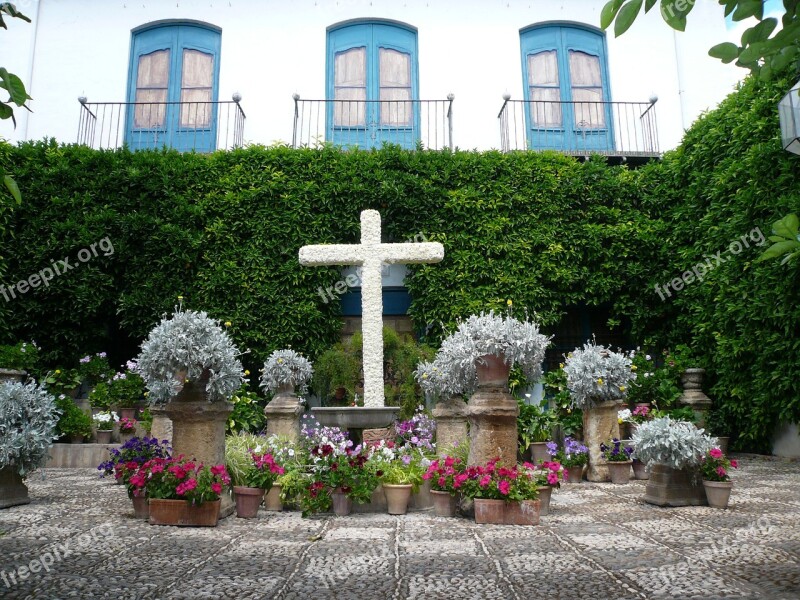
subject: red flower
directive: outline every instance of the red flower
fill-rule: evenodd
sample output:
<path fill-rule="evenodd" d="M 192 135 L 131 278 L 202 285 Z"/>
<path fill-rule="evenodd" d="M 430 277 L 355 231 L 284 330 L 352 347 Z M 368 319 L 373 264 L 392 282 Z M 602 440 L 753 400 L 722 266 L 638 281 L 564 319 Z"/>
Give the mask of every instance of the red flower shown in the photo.
<path fill-rule="evenodd" d="M 168 468 L 168 472 L 174 475 L 178 479 L 180 480 L 185 478 L 187 474 L 185 470 L 179 465 L 174 465 Z"/>
<path fill-rule="evenodd" d="M 721 458 L 723 456 L 721 450 L 718 448 L 714 448 L 710 450 L 709 454 L 712 458 L 717 459 Z"/>
<path fill-rule="evenodd" d="M 508 495 L 510 491 L 510 484 L 507 480 L 503 480 L 498 483 L 498 489 L 502 495 Z"/>
<path fill-rule="evenodd" d="M 222 491 L 222 487 L 220 483 L 215 482 L 211 484 L 211 488 L 213 492 L 219 495 Z"/>
<path fill-rule="evenodd" d="M 730 460 L 730 463 L 731 467 L 736 468 L 738 468 L 738 462 L 735 460 Z"/>

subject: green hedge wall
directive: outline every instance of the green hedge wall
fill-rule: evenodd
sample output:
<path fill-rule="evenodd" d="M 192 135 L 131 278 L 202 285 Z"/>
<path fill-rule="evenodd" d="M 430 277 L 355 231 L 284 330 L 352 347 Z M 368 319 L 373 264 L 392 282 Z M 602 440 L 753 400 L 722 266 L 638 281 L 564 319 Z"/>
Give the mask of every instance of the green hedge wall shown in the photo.
<path fill-rule="evenodd" d="M 6 304 L 2 335 L 8 340 L 36 338 L 49 361 L 67 361 L 84 352 L 108 349 L 129 353 L 180 294 L 187 305 L 233 323 L 232 332 L 239 346 L 250 348 L 253 365 L 275 348 L 289 346 L 315 355 L 337 339 L 339 303 L 324 303 L 316 290 L 333 285 L 339 278 L 338 269 L 299 267 L 297 253 L 301 245 L 315 243 L 353 243 L 359 239 L 359 211 L 371 207 L 381 211 L 387 240 L 404 241 L 418 234 L 444 243 L 446 256 L 442 264 L 414 268 L 409 284 L 414 300 L 411 312 L 417 326 L 435 340 L 444 325 L 484 308 L 504 308 L 510 298 L 516 310 L 534 310 L 545 325 L 556 325 L 568 305 L 609 305 L 615 321 L 622 321 L 646 284 L 647 271 L 661 250 L 662 224 L 641 207 L 640 176 L 624 167 L 609 167 L 601 159 L 582 164 L 558 154 L 449 152 L 413 152 L 392 148 L 369 152 L 252 147 L 244 150 L 203 155 L 152 152 L 102 151 L 45 143 L 0 146 L 0 160 L 17 178 L 26 200 L 14 213 L 3 243 L 7 285 L 108 236 L 116 249 L 112 257 L 99 256 Z"/>
<path fill-rule="evenodd" d="M 752 262 L 764 248 L 748 247 L 663 301 L 654 290 L 759 227 L 766 236 L 773 220 L 799 208 L 798 159 L 780 148 L 776 104 L 789 79 L 767 84 L 751 81 L 695 124 L 678 150 L 640 170 L 609 166 L 600 158 L 581 163 L 555 153 L 439 152 L 386 149 L 371 152 L 254 147 L 208 155 L 155 152 L 99 151 L 47 142 L 0 146 L 0 162 L 19 182 L 25 199 L 0 229 L 0 278 L 8 286 L 56 262 L 108 237 L 115 247 L 113 256 L 98 255 L 41 287 L 0 303 L 0 342 L 35 338 L 49 364 L 70 364 L 83 354 L 107 349 L 118 362 L 130 357 L 153 324 L 183 296 L 185 304 L 234 323 L 230 330 L 239 347 L 251 349 L 247 364 L 252 371 L 275 348 L 290 346 L 315 356 L 336 341 L 340 327 L 338 302 L 324 303 L 316 291 L 338 281 L 338 269 L 299 267 L 296 251 L 306 243 L 357 243 L 360 211 L 369 207 L 381 211 L 387 241 L 403 241 L 419 234 L 445 245 L 445 260 L 439 265 L 413 267 L 408 283 L 413 299 L 411 314 L 419 331 L 433 343 L 456 319 L 489 308 L 503 309 L 511 298 L 515 311 L 528 310 L 550 331 L 576 306 L 604 307 L 612 327 L 629 329 L 633 340 L 664 346 L 687 341 L 709 371 L 710 389 L 741 448 L 765 451 L 777 420 L 800 420 L 798 266 Z"/>

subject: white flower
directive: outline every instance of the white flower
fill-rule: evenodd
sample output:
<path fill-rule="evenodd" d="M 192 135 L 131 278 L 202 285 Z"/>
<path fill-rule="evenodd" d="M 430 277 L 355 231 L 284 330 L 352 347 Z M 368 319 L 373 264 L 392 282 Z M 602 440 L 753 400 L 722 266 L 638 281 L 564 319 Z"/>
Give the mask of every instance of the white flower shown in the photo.
<path fill-rule="evenodd" d="M 620 420 L 624 421 L 629 419 L 632 415 L 631 410 L 628 409 L 618 410 L 618 420 Z"/>
<path fill-rule="evenodd" d="M 646 360 L 649 360 L 647 361 L 651 360 L 651 356 L 649 354 L 645 356 Z"/>

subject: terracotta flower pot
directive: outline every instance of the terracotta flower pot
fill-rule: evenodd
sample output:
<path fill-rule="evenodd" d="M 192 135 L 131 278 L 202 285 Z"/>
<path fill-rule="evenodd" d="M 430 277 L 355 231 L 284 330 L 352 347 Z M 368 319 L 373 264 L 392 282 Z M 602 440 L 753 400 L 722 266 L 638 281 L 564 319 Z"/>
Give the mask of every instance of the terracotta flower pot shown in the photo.
<path fill-rule="evenodd" d="M 503 358 L 490 354 L 481 356 L 475 361 L 478 383 L 480 387 L 507 387 L 510 370 L 510 365 L 505 363 Z"/>
<path fill-rule="evenodd" d="M 220 500 L 205 502 L 195 506 L 185 500 L 151 499 L 149 501 L 150 514 L 149 523 L 153 525 L 192 526 L 216 526 L 218 522 L 221 502 Z"/>
<path fill-rule="evenodd" d="M 394 515 L 401 515 L 406 514 L 412 490 L 412 484 L 406 484 L 395 485 L 389 484 L 383 484 L 383 488 L 387 503 L 388 513 Z"/>
<path fill-rule="evenodd" d="M 551 458 L 547 451 L 547 442 L 533 442 L 531 445 L 531 456 L 533 464 L 539 464 L 544 461 L 550 461 Z"/>
<path fill-rule="evenodd" d="M 474 516 L 476 524 L 505 524 L 505 510 L 506 502 L 502 500 L 474 498 Z"/>
<path fill-rule="evenodd" d="M 733 483 L 731 481 L 723 482 L 703 480 L 703 484 L 708 502 L 708 506 L 715 508 L 726 509 L 728 505 Z"/>
<path fill-rule="evenodd" d="M 237 517 L 244 518 L 256 518 L 259 507 L 265 496 L 265 490 L 261 488 L 241 486 L 234 486 L 233 489 L 235 498 Z"/>
<path fill-rule="evenodd" d="M 134 512 L 134 517 L 138 519 L 149 519 L 149 513 L 150 515 L 148 500 L 147 496 L 135 496 L 131 498 L 133 506 Z"/>
<path fill-rule="evenodd" d="M 137 410 L 136 408 L 118 408 L 118 415 L 120 419 L 124 418 L 131 419 L 135 419 Z"/>
<path fill-rule="evenodd" d="M 634 473 L 634 478 L 637 480 L 648 480 L 650 476 L 649 472 L 646 467 L 645 463 L 637 459 L 633 459 L 632 465 Z"/>
<path fill-rule="evenodd" d="M 352 510 L 352 501 L 341 489 L 337 488 L 331 493 L 334 514 L 338 516 L 346 516 L 350 514 Z"/>
<path fill-rule="evenodd" d="M 506 502 L 504 517 L 504 523 L 507 525 L 525 525 L 530 526 L 539 524 L 540 512 L 540 500 L 524 500 L 517 502 Z"/>
<path fill-rule="evenodd" d="M 434 509 L 436 516 L 443 517 L 455 517 L 457 504 L 457 499 L 455 495 L 444 491 L 431 490 L 430 494 L 432 495 Z"/>
<path fill-rule="evenodd" d="M 111 441 L 111 436 L 112 430 L 97 430 L 96 435 L 96 443 L 101 444 L 109 444 Z"/>
<path fill-rule="evenodd" d="M 545 516 L 549 514 L 549 507 L 553 489 L 550 485 L 538 487 L 539 498 L 540 504 L 540 515 Z"/>
<path fill-rule="evenodd" d="M 584 470 L 584 465 L 579 465 L 581 466 L 566 467 L 567 475 L 566 481 L 569 483 L 575 483 L 577 484 L 581 482 Z"/>
<path fill-rule="evenodd" d="M 607 464 L 612 484 L 626 484 L 629 482 L 631 475 L 631 470 L 632 460 L 626 461 L 609 461 Z"/>
<path fill-rule="evenodd" d="M 280 495 L 282 486 L 279 484 L 273 484 L 272 486 L 266 494 L 264 499 L 265 509 L 268 511 L 282 511 L 283 507 Z"/>
<path fill-rule="evenodd" d="M 71 444 L 82 444 L 84 440 L 84 436 L 82 435 L 71 435 L 69 438 Z"/>

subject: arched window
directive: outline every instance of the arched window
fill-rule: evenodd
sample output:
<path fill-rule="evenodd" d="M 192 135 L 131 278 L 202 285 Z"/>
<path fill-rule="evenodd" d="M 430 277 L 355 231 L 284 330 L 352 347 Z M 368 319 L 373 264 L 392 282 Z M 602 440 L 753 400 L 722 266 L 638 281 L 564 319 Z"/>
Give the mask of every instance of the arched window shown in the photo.
<path fill-rule="evenodd" d="M 386 142 L 413 148 L 417 143 L 419 112 L 414 100 L 418 99 L 417 31 L 414 27 L 389 21 L 358 21 L 333 25 L 327 31 L 327 140 L 338 144 L 377 147 Z"/>
<path fill-rule="evenodd" d="M 220 42 L 220 30 L 209 25 L 181 22 L 167 22 L 146 26 L 133 31 L 128 90 L 129 107 L 126 118 L 126 142 L 131 149 L 170 147 L 183 151 L 209 152 L 216 149 L 217 112 Z"/>
<path fill-rule="evenodd" d="M 614 139 L 605 36 L 602 31 L 582 25 L 563 23 L 547 23 L 524 28 L 520 33 L 524 94 L 528 109 L 525 114 L 530 149 L 550 149 L 579 152 L 606 151 L 613 150 Z"/>

